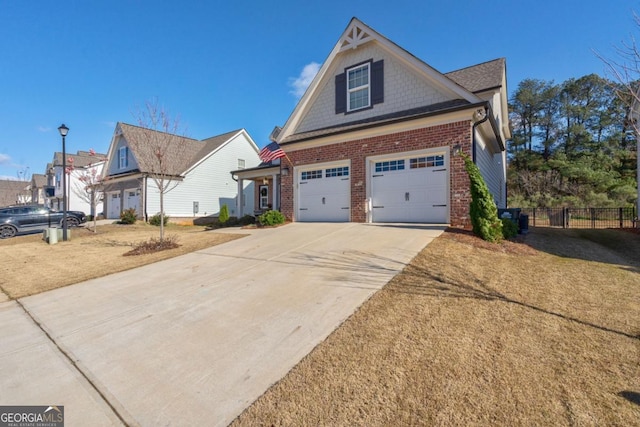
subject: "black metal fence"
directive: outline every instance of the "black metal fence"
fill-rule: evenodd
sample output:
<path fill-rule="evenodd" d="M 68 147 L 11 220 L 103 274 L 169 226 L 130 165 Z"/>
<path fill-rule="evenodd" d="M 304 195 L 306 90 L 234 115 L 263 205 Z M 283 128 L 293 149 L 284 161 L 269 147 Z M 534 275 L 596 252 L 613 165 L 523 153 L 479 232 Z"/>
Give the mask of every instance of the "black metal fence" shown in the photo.
<path fill-rule="evenodd" d="M 529 216 L 529 226 L 536 227 L 587 228 L 632 228 L 636 226 L 637 218 L 637 213 L 635 207 L 628 208 L 522 208 L 520 214 Z"/>

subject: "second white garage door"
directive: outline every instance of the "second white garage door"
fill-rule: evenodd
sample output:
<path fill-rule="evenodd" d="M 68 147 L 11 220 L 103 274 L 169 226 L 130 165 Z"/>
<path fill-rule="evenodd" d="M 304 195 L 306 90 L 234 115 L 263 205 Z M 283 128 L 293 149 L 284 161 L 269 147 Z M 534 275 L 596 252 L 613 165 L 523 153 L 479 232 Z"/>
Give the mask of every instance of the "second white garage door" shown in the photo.
<path fill-rule="evenodd" d="M 328 166 L 312 166 L 298 171 L 296 176 L 298 187 L 297 220 L 311 222 L 345 222 L 350 220 L 350 165 L 330 165 Z"/>
<path fill-rule="evenodd" d="M 448 209 L 447 184 L 449 175 L 446 165 L 444 153 L 432 155 L 421 155 L 389 160 L 371 161 L 370 170 L 372 217 L 373 222 L 447 223 Z"/>

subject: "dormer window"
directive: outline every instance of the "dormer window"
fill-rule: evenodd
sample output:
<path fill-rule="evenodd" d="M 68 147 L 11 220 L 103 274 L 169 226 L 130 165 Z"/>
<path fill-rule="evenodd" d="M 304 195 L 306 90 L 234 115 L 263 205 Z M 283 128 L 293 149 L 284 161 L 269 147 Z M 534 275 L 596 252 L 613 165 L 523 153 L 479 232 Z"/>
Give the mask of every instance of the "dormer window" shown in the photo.
<path fill-rule="evenodd" d="M 127 154 L 128 150 L 126 146 L 124 147 L 120 147 L 118 151 L 119 155 L 118 156 L 118 168 L 120 169 L 124 169 L 128 167 L 128 158 Z"/>
<path fill-rule="evenodd" d="M 347 70 L 347 83 L 348 105 L 348 111 L 352 111 L 371 106 L 370 105 L 370 64 L 368 63 Z"/>

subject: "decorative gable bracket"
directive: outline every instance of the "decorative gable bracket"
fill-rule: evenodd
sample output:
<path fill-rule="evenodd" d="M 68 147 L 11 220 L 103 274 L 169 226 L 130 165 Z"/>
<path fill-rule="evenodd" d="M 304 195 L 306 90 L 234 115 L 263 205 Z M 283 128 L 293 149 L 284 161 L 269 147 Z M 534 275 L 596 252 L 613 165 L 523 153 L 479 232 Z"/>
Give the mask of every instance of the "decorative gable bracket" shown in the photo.
<path fill-rule="evenodd" d="M 361 45 L 365 44 L 373 39 L 372 35 L 368 33 L 365 29 L 358 25 L 358 23 L 354 23 L 354 24 L 350 29 L 346 31 L 343 37 L 340 41 L 340 46 L 339 53 L 350 49 L 354 49 Z"/>

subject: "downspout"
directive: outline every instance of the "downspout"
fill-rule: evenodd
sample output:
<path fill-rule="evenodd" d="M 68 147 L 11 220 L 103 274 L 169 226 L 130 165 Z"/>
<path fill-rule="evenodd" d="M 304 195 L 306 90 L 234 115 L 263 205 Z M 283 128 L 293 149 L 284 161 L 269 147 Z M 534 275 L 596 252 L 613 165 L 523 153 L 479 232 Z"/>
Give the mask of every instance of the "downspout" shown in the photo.
<path fill-rule="evenodd" d="M 144 174 L 143 181 L 143 185 L 142 194 L 143 192 L 144 205 L 143 214 L 145 222 L 148 222 L 147 203 L 147 192 L 148 176 Z"/>
<path fill-rule="evenodd" d="M 484 111 L 484 118 L 481 119 L 474 123 L 472 127 L 472 160 L 475 165 L 476 162 L 476 127 L 485 122 L 489 119 L 489 115 L 488 108 L 485 104 Z"/>

